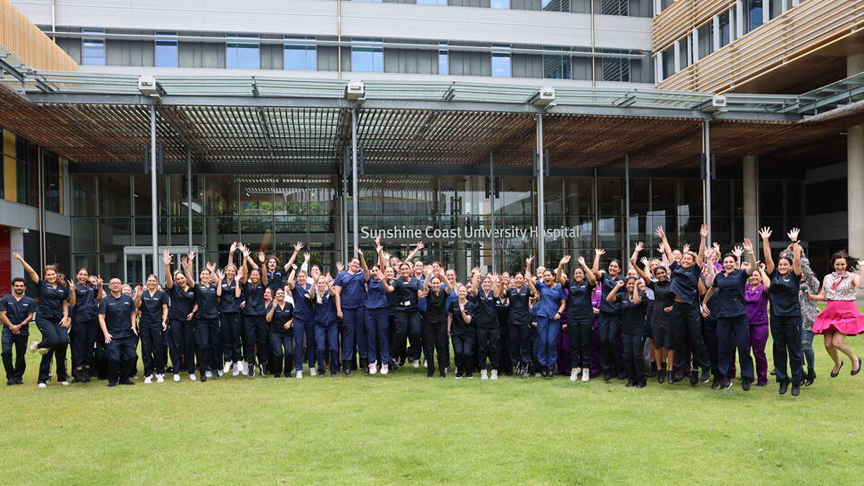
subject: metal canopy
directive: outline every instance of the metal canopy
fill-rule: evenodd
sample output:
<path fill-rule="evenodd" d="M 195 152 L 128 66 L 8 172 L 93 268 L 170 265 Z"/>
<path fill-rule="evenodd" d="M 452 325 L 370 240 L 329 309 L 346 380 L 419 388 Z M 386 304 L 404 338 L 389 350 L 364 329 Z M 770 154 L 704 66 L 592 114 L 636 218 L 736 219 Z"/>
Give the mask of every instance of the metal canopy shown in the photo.
<path fill-rule="evenodd" d="M 860 80 L 852 79 L 822 92 L 799 96 L 728 94 L 727 107 L 714 111 L 710 94 L 657 91 L 652 89 L 558 88 L 553 104 L 543 107 L 531 103 L 539 88 L 530 86 L 447 82 L 365 81 L 365 98 L 359 102 L 345 99 L 346 80 L 317 80 L 276 77 L 160 77 L 161 99 L 146 98 L 137 91 L 137 76 L 84 73 L 40 73 L 20 71 L 24 81 L 7 73 L 0 80 L 0 125 L 74 161 L 84 163 L 143 165 L 144 148 L 149 142 L 150 105 L 156 108 L 157 141 L 163 144 L 166 164 L 185 164 L 188 148 L 197 166 L 212 170 L 239 171 L 256 166 L 277 172 L 331 170 L 339 166 L 351 138 L 350 110 L 358 108 L 358 140 L 365 154 L 365 165 L 398 172 L 400 167 L 486 165 L 492 152 L 497 166 L 531 166 L 535 147 L 536 116 L 544 113 L 545 145 L 553 167 L 588 167 L 621 164 L 628 153 L 631 168 L 691 168 L 699 165 L 702 120 L 712 120 L 712 145 L 720 163 L 748 155 L 787 149 L 792 144 L 808 144 L 837 132 L 830 124 L 801 123 L 815 102 L 827 106 L 839 89 L 860 90 Z"/>

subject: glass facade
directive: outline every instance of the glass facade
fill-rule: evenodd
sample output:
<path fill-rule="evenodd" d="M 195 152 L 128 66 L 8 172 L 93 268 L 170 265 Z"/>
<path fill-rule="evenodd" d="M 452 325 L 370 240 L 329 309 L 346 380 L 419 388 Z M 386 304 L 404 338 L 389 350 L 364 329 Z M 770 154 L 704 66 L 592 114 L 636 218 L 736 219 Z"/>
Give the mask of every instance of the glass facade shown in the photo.
<path fill-rule="evenodd" d="M 177 32 L 155 32 L 155 35 L 168 37 L 165 39 L 159 39 L 155 41 L 155 48 L 154 63 L 156 67 L 178 67 L 179 52 L 178 41 L 169 37 L 177 37 Z"/>
<path fill-rule="evenodd" d="M 366 249 L 376 235 L 382 235 L 388 251 L 404 257 L 418 240 L 427 244 L 421 258 L 441 261 L 462 275 L 475 265 L 491 271 L 494 257 L 496 271 L 519 271 L 527 257 L 536 253 L 537 230 L 536 187 L 532 177 L 496 177 L 494 191 L 489 176 L 367 175 L 359 179 L 359 240 Z M 225 264 L 230 243 L 241 240 L 255 250 L 290 254 L 294 242 L 305 242 L 314 262 L 328 268 L 345 257 L 342 249 L 353 244 L 353 216 L 351 199 L 342 197 L 342 180 L 336 175 L 266 175 L 194 174 L 190 182 L 185 175 L 159 175 L 157 191 L 160 245 L 186 246 L 190 243 L 203 249 L 202 259 Z M 611 258 L 629 256 L 625 241 L 642 241 L 656 253 L 655 227 L 663 224 L 673 244 L 698 243 L 698 229 L 702 221 L 702 182 L 697 179 L 631 178 L 630 183 L 630 214 L 626 213 L 626 185 L 624 178 L 608 177 L 545 177 L 546 264 L 556 263 L 566 252 L 589 257 L 596 246 L 603 246 Z M 125 275 L 130 281 L 139 281 L 150 268 L 135 261 L 124 263 L 123 247 L 151 245 L 150 180 L 146 175 L 74 174 L 71 181 L 73 217 L 71 247 L 73 265 L 98 269 L 102 275 Z M 740 180 L 716 180 L 714 188 L 714 240 L 737 241 L 744 237 Z M 787 226 L 795 221 L 795 204 L 782 215 Z"/>
<path fill-rule="evenodd" d="M 232 68 L 247 69 L 260 69 L 260 44 L 257 42 L 248 42 L 230 41 L 226 43 L 226 67 L 230 69 Z M 258 35 L 246 35 L 228 34 L 227 37 L 235 39 L 257 39 Z"/>
<path fill-rule="evenodd" d="M 384 65 L 383 40 L 365 39 L 354 39 L 365 44 L 363 45 L 356 45 L 351 47 L 351 70 L 355 72 L 384 72 Z"/>
<path fill-rule="evenodd" d="M 314 40 L 314 38 L 300 37 L 285 37 L 286 40 L 295 41 L 284 44 L 284 69 L 289 70 L 317 70 L 317 52 L 315 43 L 305 43 L 301 41 Z"/>

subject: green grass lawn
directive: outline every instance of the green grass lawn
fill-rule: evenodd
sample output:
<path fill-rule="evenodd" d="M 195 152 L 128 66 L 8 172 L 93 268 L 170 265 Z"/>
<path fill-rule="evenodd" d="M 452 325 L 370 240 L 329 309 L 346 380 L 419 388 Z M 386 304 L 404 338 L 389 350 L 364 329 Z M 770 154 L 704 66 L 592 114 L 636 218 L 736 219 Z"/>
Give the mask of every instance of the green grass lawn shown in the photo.
<path fill-rule="evenodd" d="M 4 387 L 0 404 L 0 484 L 126 485 L 357 484 L 502 484 L 623 485 L 864 484 L 864 374 L 850 378 L 851 363 L 846 362 L 841 377 L 829 379 L 830 362 L 820 343 L 817 348 L 818 380 L 798 397 L 778 396 L 775 383 L 743 393 L 738 383 L 729 391 L 711 391 L 706 383 L 694 388 L 685 382 L 670 386 L 650 381 L 646 389 L 625 388 L 622 381 L 574 383 L 562 376 L 551 380 L 505 377 L 498 381 L 427 379 L 424 371 L 406 367 L 386 377 L 355 374 L 347 378 L 259 379 L 225 377 L 204 383 L 184 381 L 128 387 L 107 388 L 105 381 L 61 387 L 54 380 L 46 390 L 35 387 L 38 355 L 29 354 L 26 386 Z M 864 355 L 864 338 L 849 340 Z"/>

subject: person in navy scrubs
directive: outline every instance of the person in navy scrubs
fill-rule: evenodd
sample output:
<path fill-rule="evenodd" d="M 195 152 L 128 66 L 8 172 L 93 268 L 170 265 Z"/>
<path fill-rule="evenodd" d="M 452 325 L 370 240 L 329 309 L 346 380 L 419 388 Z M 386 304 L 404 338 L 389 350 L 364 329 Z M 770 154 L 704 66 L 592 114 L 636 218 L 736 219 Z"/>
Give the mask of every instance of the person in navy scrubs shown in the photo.
<path fill-rule="evenodd" d="M 478 362 L 481 380 L 485 380 L 490 378 L 487 372 L 487 356 L 491 365 L 491 379 L 498 380 L 499 353 L 498 346 L 500 341 L 496 302 L 500 295 L 500 287 L 494 275 L 488 273 L 481 281 L 479 273 L 475 273 L 472 280 L 469 299 L 475 304 L 472 322 L 473 326 L 476 330 L 478 354 Z"/>
<path fill-rule="evenodd" d="M 578 257 L 579 266 L 574 268 L 572 279 L 568 279 L 562 268 L 572 260 L 571 255 L 565 255 L 560 262 L 556 270 L 556 280 L 568 290 L 567 327 L 569 333 L 571 350 L 571 382 L 581 378 L 584 382 L 590 380 L 590 342 L 593 329 L 594 314 L 592 304 L 592 296 L 596 281 L 593 271 L 588 267 L 584 258 Z"/>
<path fill-rule="evenodd" d="M 109 293 L 101 299 L 99 311 L 99 322 L 105 341 L 109 367 L 108 386 L 112 387 L 118 384 L 127 385 L 135 385 L 130 379 L 132 368 L 137 361 L 136 349 L 135 304 L 131 297 L 122 293 L 122 283 L 120 279 L 115 277 L 109 281 Z"/>
<path fill-rule="evenodd" d="M 224 267 L 224 273 L 221 281 L 222 291 L 219 301 L 220 336 L 223 366 L 222 373 L 226 374 L 233 369 L 232 375 L 237 376 L 241 373 L 242 353 L 241 343 L 242 329 L 239 304 L 242 291 L 238 269 L 232 262 Z M 231 249 L 229 260 L 233 262 L 233 254 L 236 248 L 235 242 Z"/>
<path fill-rule="evenodd" d="M 410 264 L 402 262 L 399 266 L 399 277 L 392 281 L 395 297 L 395 307 L 394 311 L 395 328 L 393 340 L 391 344 L 391 356 L 401 367 L 407 358 L 406 351 L 406 340 L 409 330 L 421 327 L 418 304 L 418 294 L 422 286 L 420 282 L 413 274 L 413 268 Z"/>
<path fill-rule="evenodd" d="M 553 378 L 556 373 L 557 353 L 555 343 L 561 327 L 561 317 L 566 306 L 566 296 L 562 286 L 556 282 L 553 272 L 547 269 L 543 270 L 542 275 L 538 273 L 538 280 L 536 284 L 530 276 L 530 268 L 526 268 L 529 286 L 538 294 L 537 310 L 535 318 L 538 334 L 538 348 L 537 357 L 540 368 L 541 377 Z"/>
<path fill-rule="evenodd" d="M 718 352 L 718 375 L 722 380 L 717 388 L 726 389 L 732 387 L 732 381 L 728 378 L 736 348 L 738 353 L 743 391 L 748 391 L 755 377 L 752 357 L 750 353 L 750 338 L 744 289 L 750 276 L 758 268 L 751 241 L 745 238 L 743 244 L 749 263 L 746 270 L 741 269 L 737 257 L 732 253 L 725 254 L 722 261 L 723 270 L 714 276 L 712 285 L 705 295 L 703 302 L 703 315 L 707 316 L 709 309 L 708 304 L 712 299 L 716 301 Z"/>
<path fill-rule="evenodd" d="M 38 289 L 38 295 L 39 301 L 35 321 L 42 335 L 42 340 L 33 342 L 30 347 L 31 351 L 42 353 L 39 371 L 38 382 L 40 388 L 46 387 L 49 377 L 52 358 L 56 358 L 56 369 L 58 381 L 62 385 L 69 385 L 66 366 L 66 354 L 69 343 L 69 337 L 68 330 L 71 324 L 70 311 L 70 303 L 73 308 L 76 302 L 75 292 L 69 292 L 73 284 L 63 280 L 63 276 L 54 265 L 45 266 L 43 279 L 18 253 L 13 253 L 13 258 L 17 259 Z"/>
<path fill-rule="evenodd" d="M 294 318 L 293 305 L 285 299 L 286 293 L 284 289 L 276 289 L 274 299 L 267 309 L 267 314 L 265 318 L 268 323 L 271 348 L 274 357 L 273 370 L 274 378 L 281 378 L 284 364 L 285 376 L 287 377 L 294 365 L 293 357 L 294 351 L 294 337 L 293 322 Z"/>
<path fill-rule="evenodd" d="M 192 320 L 196 306 L 196 289 L 188 283 L 192 281 L 190 276 L 192 272 L 187 256 L 180 259 L 182 270 L 177 270 L 172 274 L 171 267 L 173 259 L 167 249 L 163 255 L 163 262 L 165 266 L 165 288 L 170 299 L 169 312 L 169 329 L 171 340 L 170 352 L 175 382 L 180 382 L 180 371 L 186 371 L 189 375 L 190 380 L 196 381 L 194 366 L 194 337 Z"/>
<path fill-rule="evenodd" d="M 221 365 L 219 356 L 222 352 L 219 348 L 219 299 L 222 293 L 222 282 L 224 274 L 215 274 L 215 263 L 207 263 L 206 268 L 200 269 L 198 282 L 190 282 L 196 289 L 196 310 L 193 322 L 195 341 L 199 359 L 199 374 L 202 381 L 206 381 L 215 372 L 221 376 Z M 194 260 L 195 255 L 193 251 L 190 257 Z"/>
<path fill-rule="evenodd" d="M 386 264 L 386 260 L 383 256 L 383 248 L 379 244 L 377 248 L 380 263 L 369 269 L 362 250 L 358 249 L 359 257 L 367 287 L 364 316 L 366 330 L 367 344 L 368 374 L 376 374 L 380 368 L 381 374 L 386 376 L 389 372 L 389 362 L 390 358 L 389 337 L 388 297 L 394 290 L 381 268 Z"/>
<path fill-rule="evenodd" d="M 366 341 L 365 322 L 364 314 L 367 291 L 365 273 L 358 258 L 354 258 L 349 261 L 348 268 L 340 272 L 333 283 L 335 302 L 337 317 L 343 321 L 344 330 L 342 337 L 342 368 L 345 375 L 350 375 L 356 349 L 359 356 L 361 368 L 366 369 L 368 361 L 368 345 Z M 357 252 L 361 253 L 358 247 Z"/>
<path fill-rule="evenodd" d="M 101 279 L 97 278 L 98 286 L 91 285 L 89 272 L 86 268 L 82 268 L 77 271 L 74 291 L 76 295 L 76 302 L 73 309 L 70 335 L 73 375 L 73 382 L 89 382 L 91 377 L 91 368 L 95 365 L 94 358 L 94 345 L 101 334 L 97 318 L 99 302 L 104 295 Z"/>
<path fill-rule="evenodd" d="M 427 306 L 424 324 L 424 353 L 427 363 L 427 377 L 433 377 L 435 370 L 435 354 L 437 351 L 439 376 L 446 378 L 446 362 L 445 357 L 448 346 L 447 323 L 448 310 L 447 303 L 449 293 L 446 286 L 442 285 L 441 276 L 429 273 L 424 280 L 424 288 L 420 295 L 426 299 Z M 497 365 L 493 359 L 493 377 L 497 378 Z"/>
<path fill-rule="evenodd" d="M 534 292 L 526 282 L 524 274 L 516 273 L 512 278 L 513 286 L 505 289 L 505 293 L 510 311 L 508 317 L 509 354 L 513 373 L 517 375 L 526 375 L 531 357 L 531 344 L 529 335 L 531 319 L 530 308 L 530 299 L 534 296 Z M 448 304 L 453 301 L 453 297 L 448 297 Z"/>
<path fill-rule="evenodd" d="M 643 292 L 639 292 L 636 277 L 627 277 L 625 281 L 618 280 L 606 299 L 611 302 L 618 303 L 622 314 L 621 335 L 624 353 L 624 362 L 628 380 L 625 386 L 630 387 L 644 388 L 646 386 L 645 369 L 643 354 L 645 341 L 648 331 L 645 319 L 646 315 L 647 299 Z"/>
<path fill-rule="evenodd" d="M 798 396 L 803 378 L 803 356 L 801 348 L 801 332 L 802 320 L 799 297 L 802 271 L 801 262 L 801 250 L 798 237 L 801 230 L 794 228 L 787 234 L 792 243 L 792 258 L 782 256 L 776 266 L 771 253 L 770 243 L 771 229 L 765 226 L 759 231 L 763 242 L 763 251 L 766 269 L 763 279 L 763 284 L 769 295 L 771 316 L 770 321 L 770 329 L 773 342 L 773 360 L 780 394 L 785 394 L 791 383 L 793 396 Z"/>
<path fill-rule="evenodd" d="M 244 349 L 244 356 L 247 362 L 250 377 L 255 378 L 255 354 L 257 350 L 258 370 L 262 377 L 266 376 L 268 370 L 269 350 L 269 337 L 265 320 L 266 312 L 266 307 L 264 299 L 264 294 L 267 284 L 266 274 L 255 268 L 249 269 L 252 262 L 249 249 L 243 246 L 243 267 L 241 271 L 241 282 L 245 299 L 245 305 L 243 309 Z"/>
<path fill-rule="evenodd" d="M 599 272 L 599 258 L 606 253 L 604 249 L 595 249 L 595 259 L 592 271 L 601 285 L 601 298 L 599 318 L 600 344 L 600 363 L 604 380 L 608 381 L 617 374 L 619 379 L 625 378 L 626 374 L 621 362 L 622 351 L 620 341 L 621 311 L 617 302 L 611 302 L 606 298 L 619 281 L 623 281 L 621 274 L 621 264 L 619 260 L 615 259 L 610 260 L 607 266 L 606 272 Z"/>
<path fill-rule="evenodd" d="M 294 319 L 293 323 L 294 333 L 294 365 L 295 377 L 299 379 L 303 378 L 304 344 L 308 356 L 310 376 L 315 376 L 317 372 L 315 359 L 316 355 L 315 334 L 315 312 L 310 295 L 312 286 L 305 271 L 298 271 L 295 264 L 287 280 L 287 288 L 291 293 L 294 303 Z"/>
<path fill-rule="evenodd" d="M 154 373 L 158 383 L 162 383 L 164 378 L 162 338 L 168 324 L 168 309 L 169 299 L 166 293 L 158 289 L 158 278 L 154 275 L 149 275 L 146 281 L 146 287 L 136 295 L 135 306 L 140 311 L 139 333 L 144 370 L 144 384 L 152 383 Z"/>
<path fill-rule="evenodd" d="M 338 342 L 338 333 L 335 300 L 332 287 L 326 276 L 319 275 L 314 286 L 308 295 L 313 303 L 318 365 L 317 375 L 320 379 L 325 377 L 325 362 L 329 359 L 331 377 L 335 377 L 338 372 L 339 363 Z"/>
<path fill-rule="evenodd" d="M 2 359 L 6 374 L 7 385 L 21 385 L 26 366 L 25 356 L 29 334 L 29 323 L 33 320 L 36 309 L 35 301 L 25 295 L 26 281 L 20 277 L 12 280 L 12 293 L 0 299 L 0 320 L 3 324 L 2 335 Z M 13 348 L 15 352 L 15 361 L 13 366 Z"/>
<path fill-rule="evenodd" d="M 466 286 L 461 284 L 456 287 L 457 299 L 450 302 L 448 309 L 448 333 L 451 338 L 455 356 L 456 374 L 456 379 L 465 378 L 469 379 L 473 378 L 472 370 L 474 358 L 474 351 L 473 351 L 475 335 L 472 324 L 475 304 L 468 300 L 468 291 Z"/>

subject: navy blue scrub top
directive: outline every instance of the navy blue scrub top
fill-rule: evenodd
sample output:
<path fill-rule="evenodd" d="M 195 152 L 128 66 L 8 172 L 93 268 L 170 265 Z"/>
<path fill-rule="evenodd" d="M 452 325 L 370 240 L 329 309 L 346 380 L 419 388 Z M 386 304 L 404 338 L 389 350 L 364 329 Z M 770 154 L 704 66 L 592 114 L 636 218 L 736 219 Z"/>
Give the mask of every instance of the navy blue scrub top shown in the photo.
<path fill-rule="evenodd" d="M 312 303 L 306 296 L 311 289 L 311 284 L 307 282 L 304 289 L 299 283 L 295 283 L 294 287 L 292 290 L 292 295 L 294 302 L 294 313 L 295 317 L 303 321 L 313 321 L 315 314 Z"/>
<path fill-rule="evenodd" d="M 9 294 L 0 299 L 0 311 L 5 311 L 8 318 L 13 325 L 17 325 L 24 321 L 29 314 L 33 314 L 36 310 L 36 305 L 33 299 L 24 295 L 20 300 L 16 300 L 13 295 Z M 20 329 L 21 335 L 28 335 L 29 324 Z M 8 327 L 3 326 L 3 333 L 11 332 Z"/>
<path fill-rule="evenodd" d="M 721 318 L 730 318 L 742 316 L 746 316 L 746 303 L 744 297 L 744 287 L 749 277 L 744 269 L 736 269 L 727 276 L 724 271 L 718 273 L 715 277 L 712 285 L 715 289 L 709 304 L 716 303 L 716 317 Z M 714 309 L 710 308 L 712 314 L 714 314 Z"/>
<path fill-rule="evenodd" d="M 49 322 L 58 323 L 63 317 L 63 308 L 62 303 L 69 298 L 69 289 L 58 284 L 56 288 L 51 286 L 42 277 L 38 285 L 38 292 L 39 302 L 36 319 L 42 322 Z"/>
<path fill-rule="evenodd" d="M 384 288 L 383 283 L 380 279 L 371 278 L 368 282 L 368 291 L 366 295 L 366 300 L 365 307 L 369 309 L 378 309 L 387 308 L 388 304 L 387 293 Z"/>
<path fill-rule="evenodd" d="M 313 298 L 313 302 L 315 321 L 316 323 L 327 324 L 335 323 L 336 317 L 335 301 L 330 294 L 328 290 L 322 297 L 322 303 L 317 303 L 317 296 Z"/>
<path fill-rule="evenodd" d="M 674 261 L 670 266 L 671 274 L 670 279 L 672 283 L 672 293 L 679 299 L 689 304 L 698 305 L 698 282 L 701 273 L 699 267 L 695 264 L 686 269 Z"/>
<path fill-rule="evenodd" d="M 134 303 L 131 297 L 122 293 L 119 298 L 114 297 L 110 292 L 101 299 L 99 314 L 105 315 L 105 322 L 108 333 L 112 335 L 113 339 L 124 338 L 133 336 L 133 332 L 131 328 L 131 317 L 134 310 Z"/>
<path fill-rule="evenodd" d="M 223 279 L 222 284 L 222 294 L 219 299 L 220 303 L 220 313 L 237 313 L 240 311 L 239 306 L 239 302 L 236 296 L 236 292 L 237 282 L 233 280 L 228 281 L 227 279 Z"/>
<path fill-rule="evenodd" d="M 147 288 L 142 291 L 140 310 L 141 314 L 140 324 L 143 326 L 148 324 L 153 325 L 161 325 L 162 321 L 162 305 L 167 305 L 169 302 L 168 296 L 162 291 L 157 289 L 152 295 Z"/>
<path fill-rule="evenodd" d="M 77 283 L 75 284 L 76 304 L 73 310 L 73 323 L 93 321 L 97 319 L 99 304 L 96 298 L 98 290 L 88 284 L 84 285 Z"/>
<path fill-rule="evenodd" d="M 169 319 L 185 321 L 193 309 L 196 297 L 196 292 L 195 287 L 189 287 L 184 292 L 178 284 L 174 283 L 170 289 L 168 289 L 168 293 L 170 300 L 169 315 Z"/>
<path fill-rule="evenodd" d="M 530 307 L 529 303 L 531 291 L 529 286 L 523 285 L 521 289 L 509 288 L 505 291 L 509 302 L 510 312 L 508 319 L 509 323 L 515 325 L 524 325 L 530 323 Z"/>
<path fill-rule="evenodd" d="M 567 280 L 565 286 L 569 290 L 568 299 L 568 317 L 581 318 L 593 317 L 592 297 L 594 288 L 587 279 L 583 279 L 582 283 L 578 283 L 573 280 Z"/>
<path fill-rule="evenodd" d="M 256 316 L 261 316 L 266 315 L 266 310 L 263 298 L 265 287 L 259 280 L 257 285 L 252 283 L 251 281 L 247 281 L 243 287 L 246 303 L 243 310 L 243 315 Z"/>
<path fill-rule="evenodd" d="M 366 282 L 363 270 L 358 270 L 354 275 L 346 271 L 340 272 L 332 285 L 340 287 L 340 301 L 342 309 L 355 309 L 363 307 L 366 299 Z"/>
<path fill-rule="evenodd" d="M 799 291 L 801 283 L 801 274 L 794 274 L 794 270 L 790 270 L 785 277 L 781 276 L 777 268 L 769 275 L 771 285 L 768 291 L 771 305 L 771 314 L 778 316 L 801 316 L 800 310 Z"/>
<path fill-rule="evenodd" d="M 471 324 L 466 323 L 462 315 L 459 305 L 458 299 L 449 303 L 449 311 L 452 316 L 451 327 L 451 334 L 460 335 L 467 333 Z M 472 324 L 475 313 L 475 304 L 470 301 L 466 301 L 464 308 L 465 308 L 465 314 L 472 318 Z"/>
<path fill-rule="evenodd" d="M 622 290 L 616 294 L 616 300 L 621 303 L 622 315 L 622 324 L 621 333 L 633 336 L 642 336 L 648 334 L 648 327 L 645 320 L 647 307 L 647 299 L 644 293 L 640 292 L 639 294 L 641 302 L 637 305 L 632 302 L 629 292 Z"/>
<path fill-rule="evenodd" d="M 391 285 L 394 287 L 395 301 L 395 310 L 404 311 L 418 311 L 418 292 L 422 287 L 420 281 L 412 276 L 407 281 L 400 277 L 394 280 Z"/>
<path fill-rule="evenodd" d="M 472 324 L 475 324 L 475 327 L 492 328 L 497 327 L 497 311 L 495 301 L 494 292 L 490 290 L 488 293 L 481 289 L 477 295 L 469 295 L 468 300 L 475 304 L 474 310 L 472 316 Z"/>
<path fill-rule="evenodd" d="M 562 285 L 556 284 L 551 289 L 544 283 L 538 281 L 535 285 L 539 294 L 540 298 L 535 306 L 537 310 L 537 317 L 553 318 L 560 307 L 560 302 L 566 298 Z"/>
<path fill-rule="evenodd" d="M 601 312 L 620 314 L 621 311 L 619 302 L 608 302 L 606 299 L 608 295 L 615 287 L 618 281 L 626 281 L 620 274 L 613 279 L 609 274 L 605 273 L 601 273 L 601 302 L 599 308 Z"/>
<path fill-rule="evenodd" d="M 283 307 L 281 309 L 275 301 L 267 308 L 268 313 L 273 306 L 276 306 L 269 324 L 270 331 L 286 334 L 293 333 L 293 326 L 289 329 L 285 329 L 284 326 L 289 320 L 293 319 L 294 315 L 294 308 L 292 304 L 286 300 Z"/>

